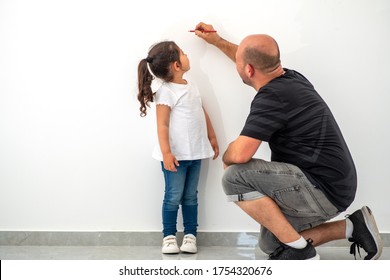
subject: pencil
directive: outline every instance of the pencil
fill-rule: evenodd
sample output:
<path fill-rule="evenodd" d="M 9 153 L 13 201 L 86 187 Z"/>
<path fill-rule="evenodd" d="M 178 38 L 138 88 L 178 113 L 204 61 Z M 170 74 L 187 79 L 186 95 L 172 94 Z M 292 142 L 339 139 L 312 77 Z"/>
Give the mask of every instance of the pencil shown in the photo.
<path fill-rule="evenodd" d="M 215 30 L 202 30 L 198 29 L 200 30 L 189 30 L 189 32 L 202 31 L 200 32 L 209 33 L 218 32 Z"/>

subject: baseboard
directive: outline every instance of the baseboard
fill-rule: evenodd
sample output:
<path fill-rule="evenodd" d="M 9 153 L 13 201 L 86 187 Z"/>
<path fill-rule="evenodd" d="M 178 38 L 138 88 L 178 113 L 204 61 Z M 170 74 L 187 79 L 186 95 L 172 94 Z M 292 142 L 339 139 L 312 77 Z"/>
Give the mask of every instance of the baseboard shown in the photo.
<path fill-rule="evenodd" d="M 162 232 L 67 232 L 27 231 L 0 231 L 0 246 L 161 246 Z M 197 237 L 199 246 L 231 246 L 252 247 L 257 245 L 259 232 L 199 232 Z M 351 243 L 346 240 L 340 240 L 327 243 L 322 246 L 337 247 L 349 247 Z M 381 233 L 383 246 L 390 247 L 390 233 Z M 184 234 L 178 233 L 178 239 L 180 240 Z"/>

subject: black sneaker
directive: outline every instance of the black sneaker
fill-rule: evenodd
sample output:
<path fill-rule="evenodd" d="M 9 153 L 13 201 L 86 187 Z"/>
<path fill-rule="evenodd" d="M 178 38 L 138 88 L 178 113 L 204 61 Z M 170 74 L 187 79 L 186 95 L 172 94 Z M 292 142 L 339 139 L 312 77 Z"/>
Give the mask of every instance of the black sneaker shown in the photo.
<path fill-rule="evenodd" d="M 312 244 L 312 240 L 308 238 L 307 242 L 307 246 L 305 248 L 301 249 L 296 249 L 289 246 L 285 244 L 281 244 L 281 246 L 277 248 L 274 252 L 269 255 L 269 260 L 319 260 L 320 258 Z"/>
<path fill-rule="evenodd" d="M 360 256 L 360 246 L 367 252 L 367 254 L 364 259 L 367 260 L 374 260 L 379 258 L 382 252 L 382 241 L 373 215 L 369 207 L 365 206 L 359 210 L 355 211 L 352 215 L 345 216 L 352 221 L 354 227 L 352 237 L 347 240 L 353 242 L 350 248 L 350 253 L 354 255 L 356 260 L 356 252 L 357 250 Z"/>

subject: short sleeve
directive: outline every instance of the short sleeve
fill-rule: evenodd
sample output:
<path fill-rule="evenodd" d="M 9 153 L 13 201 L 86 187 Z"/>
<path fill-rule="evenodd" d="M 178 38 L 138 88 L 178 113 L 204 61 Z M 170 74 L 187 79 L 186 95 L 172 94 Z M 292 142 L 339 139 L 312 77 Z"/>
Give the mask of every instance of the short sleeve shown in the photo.
<path fill-rule="evenodd" d="M 249 116 L 248 116 L 244 127 L 240 135 L 246 136 L 268 142 L 274 133 L 286 126 L 286 116 L 284 112 L 284 105 L 282 101 L 278 98 L 277 94 L 271 91 L 266 91 L 262 92 L 259 92 L 252 102 Z"/>
<path fill-rule="evenodd" d="M 170 107 L 171 108 L 173 108 L 177 102 L 177 98 L 175 93 L 165 86 L 161 86 L 157 92 L 156 93 L 155 101 L 156 105 L 166 105 Z"/>

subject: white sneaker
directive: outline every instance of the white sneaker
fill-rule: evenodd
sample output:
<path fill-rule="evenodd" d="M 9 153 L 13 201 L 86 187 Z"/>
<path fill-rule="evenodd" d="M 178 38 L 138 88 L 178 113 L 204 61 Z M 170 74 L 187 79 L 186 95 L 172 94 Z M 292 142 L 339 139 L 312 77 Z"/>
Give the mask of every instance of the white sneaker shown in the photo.
<path fill-rule="evenodd" d="M 192 234 L 188 234 L 184 236 L 182 245 L 180 248 L 180 249 L 182 252 L 191 253 L 197 253 L 196 237 Z"/>
<path fill-rule="evenodd" d="M 176 236 L 172 235 L 168 235 L 170 236 L 166 236 L 163 240 L 162 249 L 162 253 L 167 254 L 176 254 L 180 252 L 179 248 L 177 244 Z"/>

